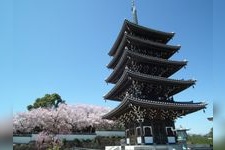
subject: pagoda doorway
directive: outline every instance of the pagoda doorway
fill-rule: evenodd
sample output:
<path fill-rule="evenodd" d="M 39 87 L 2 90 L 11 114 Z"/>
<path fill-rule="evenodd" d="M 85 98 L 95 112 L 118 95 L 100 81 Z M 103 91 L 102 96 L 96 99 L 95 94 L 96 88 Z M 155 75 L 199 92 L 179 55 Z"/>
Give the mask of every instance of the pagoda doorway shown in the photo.
<path fill-rule="evenodd" d="M 165 128 L 165 123 L 162 121 L 155 121 L 153 124 L 153 132 L 154 130 L 153 135 L 154 143 L 157 144 L 166 144 L 167 142 L 167 136 Z"/>

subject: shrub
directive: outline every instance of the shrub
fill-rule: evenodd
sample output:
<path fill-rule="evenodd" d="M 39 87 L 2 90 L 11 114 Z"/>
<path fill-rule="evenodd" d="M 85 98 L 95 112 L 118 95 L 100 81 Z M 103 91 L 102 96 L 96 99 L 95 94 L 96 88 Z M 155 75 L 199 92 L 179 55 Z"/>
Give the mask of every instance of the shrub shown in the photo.
<path fill-rule="evenodd" d="M 73 141 L 75 146 L 77 147 L 81 147 L 82 145 L 81 141 L 78 139 L 74 139 Z"/>

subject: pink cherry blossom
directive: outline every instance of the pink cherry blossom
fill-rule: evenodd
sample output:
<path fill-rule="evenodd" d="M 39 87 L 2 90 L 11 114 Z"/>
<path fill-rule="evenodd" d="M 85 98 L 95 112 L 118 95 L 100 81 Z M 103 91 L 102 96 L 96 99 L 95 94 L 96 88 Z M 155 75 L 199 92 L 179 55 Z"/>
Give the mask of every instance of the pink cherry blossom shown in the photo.
<path fill-rule="evenodd" d="M 102 119 L 102 116 L 110 111 L 110 109 L 105 107 L 90 105 L 84 104 L 76 105 L 72 105 L 60 104 L 58 108 L 54 109 L 55 108 L 41 108 L 33 109 L 30 111 L 18 113 L 13 116 L 13 133 L 31 133 L 43 131 L 47 131 L 52 134 L 56 134 L 60 133 L 62 134 L 66 134 L 74 132 L 94 132 L 95 128 L 96 130 L 103 129 L 109 130 L 119 126 L 119 123 L 112 121 Z"/>

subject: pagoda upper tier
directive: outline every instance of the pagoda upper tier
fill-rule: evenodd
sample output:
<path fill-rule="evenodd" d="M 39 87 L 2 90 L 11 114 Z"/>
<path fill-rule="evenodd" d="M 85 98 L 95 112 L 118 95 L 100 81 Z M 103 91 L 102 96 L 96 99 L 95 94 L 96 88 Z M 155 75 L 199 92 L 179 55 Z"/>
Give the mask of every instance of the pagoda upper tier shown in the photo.
<path fill-rule="evenodd" d="M 113 88 L 104 96 L 104 99 L 108 99 L 118 101 L 122 101 L 125 96 L 128 95 L 132 95 L 133 97 L 137 97 L 145 99 L 160 101 L 165 101 L 169 100 L 170 97 L 178 93 L 195 84 L 196 80 L 180 80 L 170 79 L 162 77 L 154 76 L 142 73 L 136 72 L 126 69 L 125 69 L 122 76 L 121 77 L 117 82 Z"/>
<path fill-rule="evenodd" d="M 170 32 L 172 33 L 160 31 L 144 27 L 137 24 L 131 22 L 127 20 L 125 20 L 118 36 L 115 43 L 114 44 L 112 48 L 108 54 L 111 56 L 113 56 L 116 52 L 123 38 L 124 34 L 128 34 L 133 36 L 148 40 L 166 44 L 174 35 L 176 33 Z"/>
<path fill-rule="evenodd" d="M 175 61 L 159 58 L 146 55 L 131 51 L 130 52 L 127 48 L 126 50 L 124 50 L 122 55 L 119 61 L 113 71 L 110 75 L 106 80 L 106 82 L 110 83 L 114 83 L 114 84 L 118 81 L 122 74 L 125 68 L 142 73 L 148 74 L 156 76 L 166 77 L 166 78 L 170 76 L 183 67 L 187 64 L 187 61 Z"/>
<path fill-rule="evenodd" d="M 137 52 L 146 55 L 165 59 L 169 59 L 173 54 L 179 50 L 181 46 L 174 46 L 166 44 L 164 44 L 148 40 L 133 36 L 134 35 L 129 35 L 128 33 L 124 33 L 119 43 L 118 42 L 118 41 L 116 42 L 118 45 L 113 54 L 113 58 L 107 66 L 109 68 L 113 69 L 116 65 L 118 62 L 124 50 L 128 49 L 126 50 Z"/>
<path fill-rule="evenodd" d="M 102 117 L 105 119 L 116 120 L 117 120 L 122 117 L 126 117 L 127 115 L 128 119 L 132 119 L 132 117 L 134 122 L 138 118 L 135 118 L 136 116 L 132 110 L 132 106 L 135 106 L 136 108 L 140 107 L 140 109 L 137 113 L 141 112 L 146 115 L 142 117 L 146 118 L 155 119 L 160 120 L 169 119 L 173 120 L 177 118 L 202 109 L 206 108 L 207 103 L 201 102 L 197 103 L 193 103 L 193 101 L 185 102 L 171 102 L 157 101 L 153 101 L 145 99 L 135 98 L 130 96 L 126 96 L 120 104 L 110 112 Z M 127 119 L 125 118 L 123 119 L 125 120 Z"/>

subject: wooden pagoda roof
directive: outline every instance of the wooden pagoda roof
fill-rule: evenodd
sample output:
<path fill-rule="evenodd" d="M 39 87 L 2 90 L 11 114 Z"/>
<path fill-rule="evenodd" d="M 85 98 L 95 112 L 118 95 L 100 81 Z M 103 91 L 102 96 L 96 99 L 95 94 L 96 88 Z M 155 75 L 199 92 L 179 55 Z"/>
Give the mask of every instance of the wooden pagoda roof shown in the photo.
<path fill-rule="evenodd" d="M 145 50 L 152 51 L 160 51 L 165 53 L 166 55 L 162 58 L 166 59 L 170 58 L 173 54 L 179 50 L 181 46 L 166 45 L 166 44 L 159 43 L 147 40 L 144 40 L 137 37 L 131 36 L 127 34 L 124 34 L 122 40 L 117 49 L 113 58 L 107 66 L 109 68 L 114 68 L 119 60 L 125 48 L 126 44 L 128 44 L 128 40 L 134 44 L 137 45 L 141 45 L 143 47 L 147 47 L 147 49 Z"/>
<path fill-rule="evenodd" d="M 197 103 L 193 103 L 193 101 L 187 102 L 172 102 L 158 101 L 154 101 L 143 99 L 126 96 L 120 104 L 110 112 L 103 116 L 103 119 L 112 119 L 110 120 L 118 119 L 119 116 L 125 114 L 123 113 L 129 112 L 129 111 L 131 104 L 137 106 L 139 106 L 143 108 L 152 109 L 170 110 L 181 111 L 182 109 L 182 113 L 177 115 L 176 117 L 179 117 L 183 115 L 186 115 L 193 112 L 206 108 L 207 103 L 201 102 Z"/>
<path fill-rule="evenodd" d="M 142 62 L 152 64 L 156 66 L 171 66 L 171 69 L 166 71 L 162 76 L 164 77 L 168 77 L 173 74 L 181 68 L 186 65 L 187 65 L 187 61 L 175 61 L 164 59 L 159 58 L 145 55 L 143 54 L 141 54 L 127 50 L 125 50 L 124 49 L 123 54 L 113 71 L 110 75 L 105 81 L 111 83 L 116 83 L 122 74 L 124 69 L 127 62 L 127 61 L 131 60 L 135 60 L 139 62 Z"/>
<path fill-rule="evenodd" d="M 175 86 L 179 87 L 172 90 L 173 91 L 167 92 L 168 96 L 172 96 L 195 84 L 196 80 L 180 80 L 170 79 L 162 77 L 154 76 L 141 73 L 135 72 L 125 69 L 122 76 L 112 89 L 104 96 L 104 99 L 108 99 L 118 101 L 122 101 L 117 98 L 118 94 L 124 91 L 124 89 L 125 89 L 132 84 L 132 80 L 135 80 L 147 83 L 149 84 L 167 86 Z"/>
<path fill-rule="evenodd" d="M 153 37 L 155 39 L 159 39 L 157 40 L 162 42 L 160 43 L 165 43 L 165 44 L 173 37 L 175 33 L 171 32 L 165 32 L 149 28 L 133 23 L 125 19 L 123 25 L 117 38 L 113 46 L 108 54 L 111 56 L 113 56 L 121 41 L 126 30 L 126 32 L 128 32 L 130 31 L 144 35 L 148 37 Z"/>

